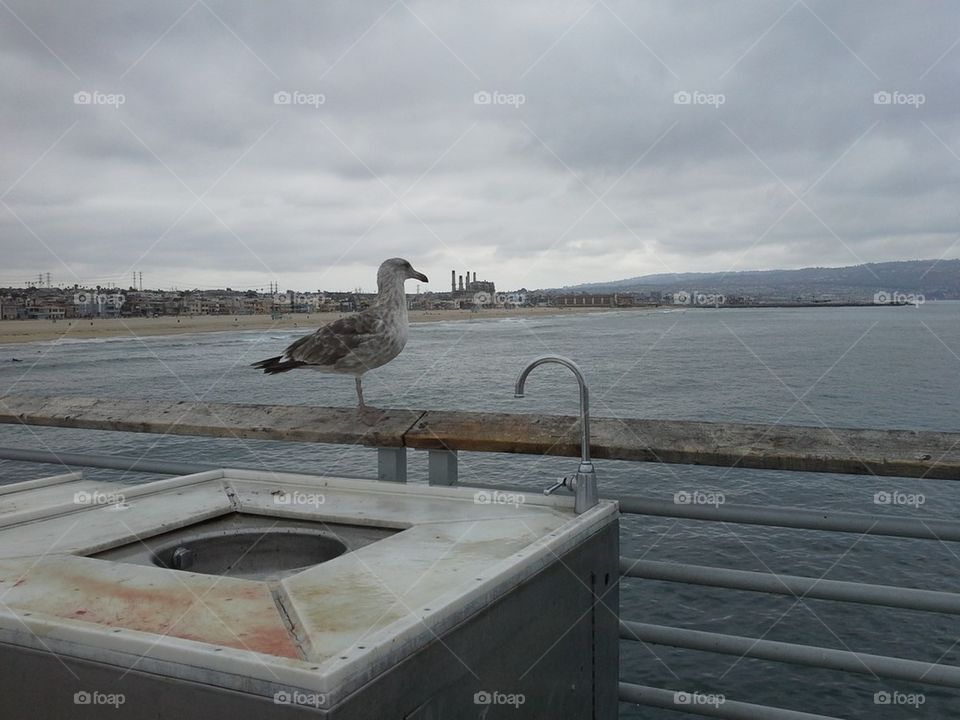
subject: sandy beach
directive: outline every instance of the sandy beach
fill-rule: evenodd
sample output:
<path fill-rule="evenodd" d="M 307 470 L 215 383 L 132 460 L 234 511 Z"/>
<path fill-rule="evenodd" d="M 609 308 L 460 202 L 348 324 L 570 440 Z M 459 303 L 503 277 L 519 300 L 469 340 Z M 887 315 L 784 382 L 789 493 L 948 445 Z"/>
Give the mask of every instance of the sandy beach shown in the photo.
<path fill-rule="evenodd" d="M 289 314 L 277 320 L 265 315 L 172 317 L 144 318 L 49 320 L 14 320 L 0 321 L 0 344 L 23 343 L 72 338 L 130 337 L 242 330 L 280 330 L 301 329 L 306 333 L 343 316 L 343 313 L 313 313 L 309 314 Z M 464 321 L 471 322 L 510 317 L 541 317 L 606 311 L 610 308 L 528 308 L 505 310 L 494 309 L 475 312 L 460 310 L 410 311 L 410 322 Z"/>

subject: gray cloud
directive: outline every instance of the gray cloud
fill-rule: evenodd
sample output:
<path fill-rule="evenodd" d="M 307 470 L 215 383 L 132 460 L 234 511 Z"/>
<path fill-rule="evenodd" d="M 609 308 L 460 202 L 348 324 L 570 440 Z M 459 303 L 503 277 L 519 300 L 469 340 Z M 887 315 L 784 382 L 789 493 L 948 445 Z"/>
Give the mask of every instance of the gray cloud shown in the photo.
<path fill-rule="evenodd" d="M 0 127 L 7 142 L 0 163 L 0 283 L 18 283 L 48 270 L 58 282 L 127 282 L 132 270 L 143 270 L 146 285 L 265 287 L 271 279 L 300 289 L 372 287 L 373 267 L 384 257 L 403 254 L 431 275 L 442 290 L 449 267 L 474 270 L 506 287 L 542 287 L 660 272 L 792 267 L 959 255 L 956 202 L 960 172 L 960 133 L 957 128 L 960 8 L 951 3 L 787 2 L 646 2 L 454 4 L 430 2 L 340 4 L 188 2 L 75 5 L 9 0 L 0 10 Z M 73 103 L 78 91 L 123 94 L 122 106 Z M 277 92 L 300 92 L 306 104 L 274 104 Z M 475 93 L 498 93 L 490 104 L 475 104 Z M 699 93 L 687 105 L 674 102 L 677 92 Z M 874 103 L 878 92 L 896 93 L 889 104 Z"/>

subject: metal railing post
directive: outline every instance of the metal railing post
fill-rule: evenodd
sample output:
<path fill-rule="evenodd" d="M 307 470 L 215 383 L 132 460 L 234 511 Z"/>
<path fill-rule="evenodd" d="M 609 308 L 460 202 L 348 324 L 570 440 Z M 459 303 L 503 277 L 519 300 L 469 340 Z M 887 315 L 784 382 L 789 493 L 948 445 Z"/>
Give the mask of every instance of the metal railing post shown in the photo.
<path fill-rule="evenodd" d="M 458 455 L 456 451 L 442 450 L 428 450 L 428 481 L 430 485 L 452 486 L 458 484 Z"/>
<path fill-rule="evenodd" d="M 378 448 L 378 477 L 379 481 L 407 483 L 407 449 L 403 447 L 397 448 L 381 448 Z"/>

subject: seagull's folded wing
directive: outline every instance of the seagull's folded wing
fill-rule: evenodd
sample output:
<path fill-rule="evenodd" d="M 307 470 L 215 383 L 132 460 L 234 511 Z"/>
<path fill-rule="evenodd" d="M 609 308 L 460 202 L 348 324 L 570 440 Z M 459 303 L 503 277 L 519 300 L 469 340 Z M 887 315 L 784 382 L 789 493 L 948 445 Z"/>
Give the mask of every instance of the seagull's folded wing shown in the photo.
<path fill-rule="evenodd" d="M 337 369 L 343 368 L 347 370 L 364 364 L 364 346 L 375 336 L 383 332 L 384 326 L 383 320 L 376 314 L 364 312 L 339 319 L 296 341 L 287 348 L 284 354 L 291 359 L 314 365 Z"/>

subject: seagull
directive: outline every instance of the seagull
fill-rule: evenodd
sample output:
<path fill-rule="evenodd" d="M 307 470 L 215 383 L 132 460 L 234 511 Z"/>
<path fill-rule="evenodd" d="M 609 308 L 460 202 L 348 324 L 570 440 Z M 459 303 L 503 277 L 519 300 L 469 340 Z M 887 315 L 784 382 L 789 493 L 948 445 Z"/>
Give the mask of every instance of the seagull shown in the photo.
<path fill-rule="evenodd" d="M 366 424 L 372 425 L 384 416 L 384 412 L 365 404 L 362 389 L 362 376 L 367 371 L 384 365 L 398 356 L 405 346 L 408 334 L 408 316 L 404 284 L 407 279 L 417 279 L 429 283 L 427 276 L 415 270 L 406 259 L 392 258 L 381 263 L 377 275 L 378 292 L 374 305 L 360 312 L 337 320 L 290 344 L 282 354 L 251 364 L 267 374 L 277 374 L 304 367 L 324 372 L 354 375 L 358 404 L 358 414 Z"/>

